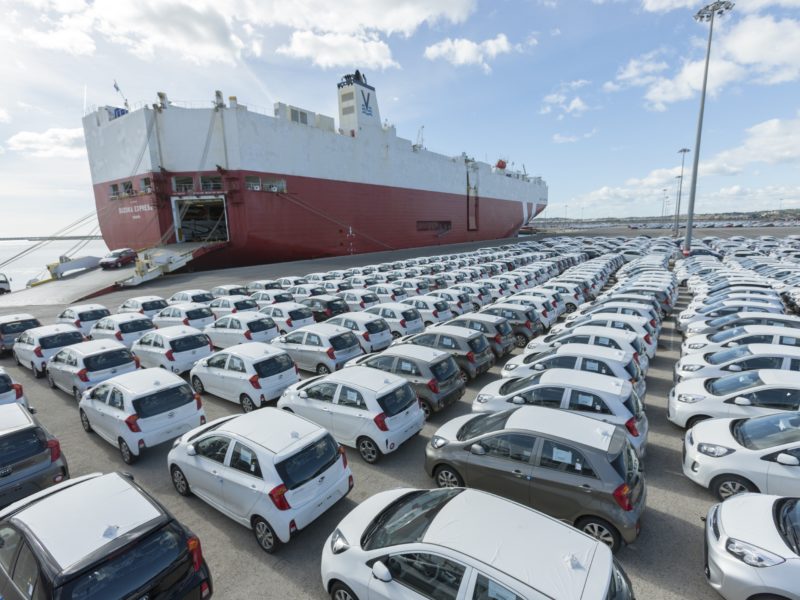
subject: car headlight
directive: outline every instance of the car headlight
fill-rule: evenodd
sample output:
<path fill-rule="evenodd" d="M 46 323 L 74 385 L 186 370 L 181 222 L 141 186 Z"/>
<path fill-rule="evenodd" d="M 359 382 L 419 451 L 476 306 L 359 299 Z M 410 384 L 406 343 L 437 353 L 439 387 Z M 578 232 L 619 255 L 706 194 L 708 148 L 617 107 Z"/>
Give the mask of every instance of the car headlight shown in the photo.
<path fill-rule="evenodd" d="M 680 402 L 691 404 L 701 401 L 704 397 L 695 395 L 688 394 L 679 394 L 676 399 Z"/>
<path fill-rule="evenodd" d="M 438 449 L 442 447 L 448 443 L 446 439 L 437 435 L 434 435 L 431 440 L 431 445 L 434 449 Z"/>
<path fill-rule="evenodd" d="M 733 538 L 729 538 L 726 544 L 726 549 L 729 553 L 750 566 L 761 568 L 773 566 L 783 563 L 785 559 L 759 547 Z"/>
<path fill-rule="evenodd" d="M 704 343 L 691 343 L 693 344 L 688 344 L 687 348 L 695 350 L 700 349 L 706 346 L 708 344 Z"/>
<path fill-rule="evenodd" d="M 682 365 L 681 368 L 682 371 L 690 372 L 694 372 L 702 368 L 702 365 L 690 364 L 688 365 Z"/>
<path fill-rule="evenodd" d="M 679 319 L 682 320 L 686 320 L 694 316 L 695 313 L 682 313 L 679 315 Z"/>
<path fill-rule="evenodd" d="M 339 554 L 345 551 L 350 547 L 348 542 L 340 530 L 336 528 L 331 536 L 331 540 L 330 544 L 332 553 L 335 554 Z"/>
<path fill-rule="evenodd" d="M 492 399 L 492 396 L 488 394 L 478 394 L 476 401 L 479 403 L 486 403 Z"/>
<path fill-rule="evenodd" d="M 508 371 L 516 369 L 519 365 L 514 363 L 512 363 L 504 366 L 504 370 L 508 370 Z"/>
<path fill-rule="evenodd" d="M 708 456 L 715 457 L 722 457 L 733 453 L 736 450 L 720 445 L 703 443 L 699 443 L 697 447 L 698 451 L 703 454 Z"/>

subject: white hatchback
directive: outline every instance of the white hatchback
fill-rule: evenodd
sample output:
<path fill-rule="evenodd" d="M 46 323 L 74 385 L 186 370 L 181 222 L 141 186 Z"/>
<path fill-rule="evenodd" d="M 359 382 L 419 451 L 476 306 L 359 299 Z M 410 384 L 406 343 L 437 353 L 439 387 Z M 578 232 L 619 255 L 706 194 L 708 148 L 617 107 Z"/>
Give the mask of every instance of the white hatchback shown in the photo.
<path fill-rule="evenodd" d="M 253 341 L 260 342 L 268 342 L 278 336 L 278 330 L 274 321 L 269 317 L 259 312 L 251 311 L 246 311 L 222 317 L 213 323 L 205 327 L 204 333 L 209 336 L 213 345 L 217 348 L 226 348 L 234 345 Z"/>
<path fill-rule="evenodd" d="M 150 318 L 167 306 L 167 302 L 162 298 L 158 296 L 141 296 L 128 299 L 118 308 L 118 313 L 140 313 Z"/>
<path fill-rule="evenodd" d="M 27 408 L 30 408 L 24 394 L 23 386 L 12 379 L 2 367 L 0 367 L 0 405 L 15 402 L 20 404 Z"/>
<path fill-rule="evenodd" d="M 26 330 L 16 340 L 12 353 L 17 364 L 31 369 L 37 379 L 45 375 L 47 361 L 64 347 L 76 344 L 85 341 L 83 334 L 72 325 L 60 324 L 56 325 L 47 325 Z"/>
<path fill-rule="evenodd" d="M 91 328 L 98 320 L 111 314 L 109 310 L 104 306 L 99 304 L 87 304 L 83 305 L 70 306 L 59 314 L 56 320 L 60 323 L 69 324 L 73 325 L 80 330 L 83 335 L 88 335 Z"/>
<path fill-rule="evenodd" d="M 168 304 L 176 304 L 193 303 L 207 305 L 215 298 L 208 290 L 200 289 L 190 289 L 177 292 L 167 299 Z"/>
<path fill-rule="evenodd" d="M 148 332 L 154 330 L 155 326 L 149 317 L 134 312 L 129 313 L 112 314 L 99 321 L 91 328 L 89 338 L 95 340 L 117 340 L 130 350 L 131 346 Z"/>
<path fill-rule="evenodd" d="M 249 295 L 250 293 L 245 286 L 238 284 L 227 284 L 216 286 L 211 289 L 211 293 L 214 298 L 217 298 L 229 296 L 236 296 Z"/>
<path fill-rule="evenodd" d="M 400 303 L 411 306 L 417 309 L 422 317 L 425 326 L 446 321 L 454 317 L 447 301 L 434 296 L 412 296 Z"/>
<path fill-rule="evenodd" d="M 303 381 L 288 388 L 278 402 L 278 408 L 289 410 L 307 418 L 329 430 L 340 443 L 357 449 L 362 458 L 370 464 L 377 462 L 381 456 L 394 451 L 422 430 L 425 420 L 425 415 L 414 390 L 404 378 L 372 368 L 356 366 L 332 374 Z"/>
<path fill-rule="evenodd" d="M 422 332 L 425 329 L 421 313 L 417 309 L 400 302 L 389 302 L 380 304 L 365 310 L 364 313 L 373 314 L 381 317 L 386 321 L 390 328 L 393 337 L 397 338 L 416 333 Z"/>
<path fill-rule="evenodd" d="M 81 399 L 83 392 L 104 381 L 119 374 L 131 372 L 139 368 L 139 360 L 119 342 L 110 340 L 94 340 L 66 347 L 61 350 L 48 361 L 47 368 L 48 382 L 51 388 L 58 388 L 73 395 L 77 402 Z"/>
<path fill-rule="evenodd" d="M 238 312 L 253 311 L 258 310 L 258 305 L 256 301 L 249 296 L 240 295 L 236 296 L 219 297 L 214 299 L 209 305 L 216 319 L 221 318 L 230 314 L 234 314 Z"/>
<path fill-rule="evenodd" d="M 297 368 L 288 353 L 271 345 L 258 342 L 251 342 L 233 346 L 198 362 L 190 372 L 190 380 L 195 390 L 201 393 L 208 392 L 226 400 L 239 403 L 245 412 L 249 412 L 279 397 L 285 389 L 299 380 Z"/>
<path fill-rule="evenodd" d="M 281 335 L 285 334 L 296 329 L 315 323 L 313 312 L 308 307 L 303 304 L 291 301 L 285 301 L 260 308 L 259 312 L 273 319 L 276 324 Z"/>
<path fill-rule="evenodd" d="M 250 297 L 257 302 L 259 309 L 278 303 L 294 302 L 294 296 L 290 293 L 282 289 L 271 289 L 254 292 Z"/>
<path fill-rule="evenodd" d="M 362 288 L 356 288 L 343 291 L 337 293 L 347 304 L 350 311 L 356 312 L 370 308 L 380 303 L 380 299 L 376 293 L 370 290 Z"/>
<path fill-rule="evenodd" d="M 215 318 L 211 310 L 205 304 L 195 303 L 181 303 L 171 305 L 161 311 L 153 317 L 153 323 L 159 328 L 180 325 L 190 326 L 198 329 L 202 329 L 209 324 L 214 322 Z"/>
<path fill-rule="evenodd" d="M 354 332 L 364 352 L 369 353 L 380 351 L 388 347 L 391 343 L 393 338 L 388 323 L 381 317 L 370 313 L 360 312 L 352 312 L 329 319 L 326 323 L 346 328 Z"/>
<path fill-rule="evenodd" d="M 145 369 L 111 378 L 83 394 L 79 404 L 79 413 L 84 430 L 88 433 L 95 432 L 106 441 L 119 448 L 121 457 L 126 464 L 133 464 L 144 450 L 174 439 L 206 421 L 201 399 L 184 380 L 177 375 L 160 369 Z"/>
<path fill-rule="evenodd" d="M 179 374 L 190 370 L 196 362 L 210 356 L 213 350 L 208 337 L 198 329 L 184 326 L 172 326 L 148 333 L 132 345 L 132 353 L 139 358 L 141 365 L 146 368 L 161 368 Z"/>

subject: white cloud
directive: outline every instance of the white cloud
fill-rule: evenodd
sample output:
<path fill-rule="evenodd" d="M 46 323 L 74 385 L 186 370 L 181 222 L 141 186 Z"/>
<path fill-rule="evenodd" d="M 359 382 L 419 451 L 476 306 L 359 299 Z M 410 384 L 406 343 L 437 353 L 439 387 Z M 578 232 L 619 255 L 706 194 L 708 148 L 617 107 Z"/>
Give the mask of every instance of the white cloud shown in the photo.
<path fill-rule="evenodd" d="M 650 83 L 645 95 L 648 106 L 659 111 L 666 110 L 667 104 L 691 98 L 701 89 L 704 67 L 704 60 L 685 62 L 679 72 L 672 78 L 659 78 Z M 707 89 L 709 94 L 713 96 L 729 83 L 741 79 L 744 74 L 744 69 L 733 61 L 712 57 L 709 67 L 709 73 Z"/>
<path fill-rule="evenodd" d="M 740 21 L 720 38 L 720 48 L 722 55 L 742 66 L 751 68 L 759 82 L 769 84 L 779 83 L 796 80 L 800 75 L 800 21 L 791 19 L 777 20 L 771 16 L 762 16 L 754 15 Z"/>
<path fill-rule="evenodd" d="M 564 109 L 567 113 L 574 114 L 580 114 L 588 110 L 588 106 L 585 103 L 580 97 L 576 96 L 570 102 Z"/>
<path fill-rule="evenodd" d="M 645 10 L 651 12 L 666 12 L 678 9 L 699 9 L 704 3 L 693 0 L 643 0 L 642 5 Z M 747 0 L 736 3 L 735 10 L 749 13 L 753 13 L 769 7 L 796 8 L 800 8 L 800 0 Z"/>
<path fill-rule="evenodd" d="M 40 158 L 77 158 L 84 157 L 86 153 L 82 128 L 67 129 L 63 128 L 51 128 L 43 132 L 21 131 L 9 138 L 7 144 L 9 150 L 20 153 L 26 156 Z"/>
<path fill-rule="evenodd" d="M 11 117 L 7 110 L 1 107 L 0 108 L 0 123 L 8 123 L 11 121 Z"/>
<path fill-rule="evenodd" d="M 582 139 L 588 139 L 594 136 L 599 131 L 595 128 L 590 131 L 585 133 L 581 135 L 568 135 L 557 133 L 553 135 L 553 142 L 558 144 L 569 143 L 573 143 L 578 141 Z"/>
<path fill-rule="evenodd" d="M 560 36 L 562 33 L 561 29 L 557 27 L 551 30 L 550 33 L 551 36 L 554 37 Z"/>
<path fill-rule="evenodd" d="M 562 120 L 565 114 L 569 114 L 573 116 L 578 116 L 585 112 L 590 108 L 580 96 L 572 95 L 572 90 L 583 88 L 591 83 L 588 79 L 578 79 L 559 84 L 555 91 L 543 97 L 540 109 L 538 114 L 549 114 L 558 109 L 557 119 Z"/>
<path fill-rule="evenodd" d="M 292 34 L 290 44 L 277 48 L 277 53 L 296 58 L 309 59 L 314 64 L 320 67 L 325 68 L 348 66 L 355 64 L 370 68 L 383 69 L 400 66 L 392 59 L 390 47 L 375 35 L 355 35 L 331 33 L 319 34 L 309 31 L 297 31 Z"/>
<path fill-rule="evenodd" d="M 480 66 L 487 74 L 492 70 L 488 62 L 499 55 L 511 52 L 513 48 L 505 34 L 501 33 L 494 38 L 478 42 L 463 38 L 452 39 L 448 38 L 425 48 L 424 55 L 430 60 L 442 59 L 456 66 L 473 65 Z"/>

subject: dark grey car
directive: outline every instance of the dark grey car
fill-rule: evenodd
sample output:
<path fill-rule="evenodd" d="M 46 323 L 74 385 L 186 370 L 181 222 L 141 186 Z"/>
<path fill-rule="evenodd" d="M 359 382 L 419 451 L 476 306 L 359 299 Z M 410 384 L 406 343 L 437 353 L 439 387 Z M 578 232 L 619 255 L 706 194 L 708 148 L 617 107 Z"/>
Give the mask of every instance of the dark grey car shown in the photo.
<path fill-rule="evenodd" d="M 457 317 L 444 324 L 453 326 L 466 328 L 483 333 L 496 358 L 499 359 L 512 351 L 515 345 L 515 339 L 512 327 L 505 318 L 495 315 L 480 313 L 473 313 Z"/>
<path fill-rule="evenodd" d="M 512 327 L 514 333 L 516 346 L 522 348 L 535 337 L 544 332 L 544 326 L 538 314 L 534 308 L 528 307 L 521 305 L 511 304 L 509 298 L 508 303 L 504 302 L 490 305 L 482 309 L 479 314 L 487 314 L 504 317 Z"/>
<path fill-rule="evenodd" d="M 50 435 L 32 414 L 24 407 L 18 403 L 0 404 L 0 508 L 69 478 L 68 466 L 57 439 Z"/>
<path fill-rule="evenodd" d="M 400 344 L 412 344 L 434 348 L 449 352 L 456 362 L 459 368 L 460 375 L 465 384 L 470 380 L 488 371 L 495 363 L 494 355 L 488 343 L 480 332 L 468 330 L 464 328 L 445 325 L 429 326 L 425 332 L 401 338 L 395 342 L 393 346 Z"/>

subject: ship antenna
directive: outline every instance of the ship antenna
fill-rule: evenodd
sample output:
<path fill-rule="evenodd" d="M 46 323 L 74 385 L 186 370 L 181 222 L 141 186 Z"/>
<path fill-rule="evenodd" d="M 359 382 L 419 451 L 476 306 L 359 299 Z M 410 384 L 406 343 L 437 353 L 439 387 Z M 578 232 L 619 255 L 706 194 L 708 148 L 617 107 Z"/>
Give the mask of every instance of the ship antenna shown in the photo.
<path fill-rule="evenodd" d="M 124 101 L 124 105 L 127 110 L 130 110 L 128 101 L 116 81 L 117 80 L 114 80 L 113 84 L 116 91 Z"/>

